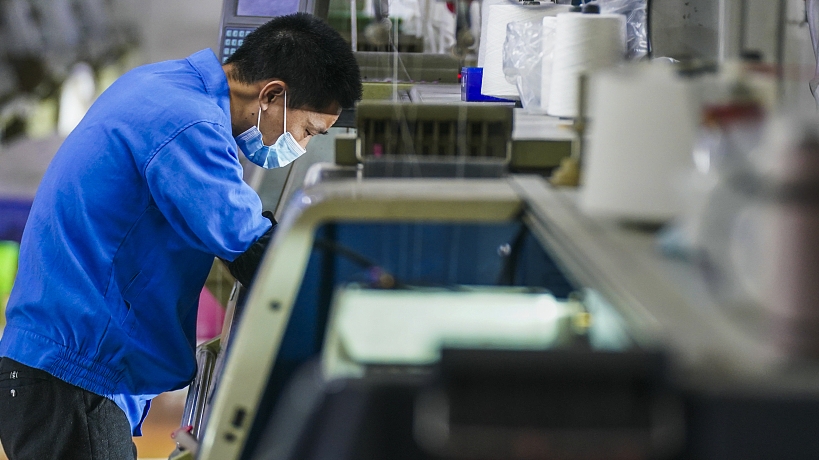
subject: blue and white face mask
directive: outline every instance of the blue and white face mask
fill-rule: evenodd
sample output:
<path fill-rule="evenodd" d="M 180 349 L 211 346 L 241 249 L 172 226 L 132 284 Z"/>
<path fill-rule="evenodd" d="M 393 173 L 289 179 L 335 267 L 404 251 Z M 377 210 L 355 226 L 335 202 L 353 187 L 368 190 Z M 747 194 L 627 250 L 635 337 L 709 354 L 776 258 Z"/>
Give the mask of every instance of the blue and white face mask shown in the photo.
<path fill-rule="evenodd" d="M 267 169 L 277 168 L 286 166 L 306 152 L 295 140 L 291 133 L 287 132 L 286 126 L 286 111 L 287 104 L 285 90 L 284 97 L 284 132 L 272 146 L 265 146 L 263 142 L 263 136 L 259 129 L 261 114 L 261 107 L 260 107 L 257 125 L 250 128 L 235 139 L 238 147 L 247 158 L 253 163 Z"/>

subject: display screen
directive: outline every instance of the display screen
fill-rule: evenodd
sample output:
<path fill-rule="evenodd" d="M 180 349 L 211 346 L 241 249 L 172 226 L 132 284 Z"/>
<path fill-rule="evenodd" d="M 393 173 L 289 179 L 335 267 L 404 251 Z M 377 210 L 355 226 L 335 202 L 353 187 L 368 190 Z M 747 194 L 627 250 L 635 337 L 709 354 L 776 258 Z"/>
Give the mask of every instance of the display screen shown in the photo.
<path fill-rule="evenodd" d="M 299 6 L 299 0 L 238 0 L 236 15 L 241 16 L 275 17 L 294 13 L 298 12 Z"/>

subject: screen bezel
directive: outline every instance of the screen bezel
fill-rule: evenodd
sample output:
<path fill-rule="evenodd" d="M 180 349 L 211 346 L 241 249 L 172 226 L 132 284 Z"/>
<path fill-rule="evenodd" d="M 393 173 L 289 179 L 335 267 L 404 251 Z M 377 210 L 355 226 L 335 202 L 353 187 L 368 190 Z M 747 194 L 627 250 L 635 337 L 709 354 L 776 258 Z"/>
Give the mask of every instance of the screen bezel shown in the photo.
<path fill-rule="evenodd" d="M 247 0 L 236 0 L 232 2 L 234 4 L 233 13 L 234 17 L 239 18 L 271 18 L 276 16 L 268 16 L 246 15 L 240 15 L 238 12 L 239 4 L 244 1 L 249 1 Z M 305 0 L 299 0 L 296 11 L 292 13 L 305 11 L 304 10 L 306 2 Z M 287 14 L 292 14 L 291 12 Z"/>
<path fill-rule="evenodd" d="M 236 12 L 238 8 L 238 0 L 224 0 L 220 28 L 220 39 L 225 38 L 221 36 L 226 26 L 234 26 L 238 27 L 245 26 L 257 26 L 263 24 L 273 17 L 255 16 L 238 16 Z M 329 6 L 329 0 L 299 0 L 299 4 L 298 11 L 308 13 L 326 19 L 327 13 Z"/>

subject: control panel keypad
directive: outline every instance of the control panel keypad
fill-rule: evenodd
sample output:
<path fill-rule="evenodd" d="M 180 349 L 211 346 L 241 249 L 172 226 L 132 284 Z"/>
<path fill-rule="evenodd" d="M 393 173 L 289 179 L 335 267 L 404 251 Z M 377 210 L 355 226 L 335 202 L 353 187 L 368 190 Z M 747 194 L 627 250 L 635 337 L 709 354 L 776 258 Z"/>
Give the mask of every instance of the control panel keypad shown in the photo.
<path fill-rule="evenodd" d="M 221 52 L 221 60 L 224 65 L 227 60 L 243 43 L 246 36 L 252 32 L 255 28 L 226 27 L 224 31 L 223 40 L 220 44 Z"/>

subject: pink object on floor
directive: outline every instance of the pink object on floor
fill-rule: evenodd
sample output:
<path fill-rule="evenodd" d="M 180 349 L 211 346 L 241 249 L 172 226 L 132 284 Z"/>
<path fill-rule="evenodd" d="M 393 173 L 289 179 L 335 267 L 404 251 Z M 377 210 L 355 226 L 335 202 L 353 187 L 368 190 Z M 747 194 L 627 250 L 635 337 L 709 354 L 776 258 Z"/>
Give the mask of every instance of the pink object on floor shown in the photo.
<path fill-rule="evenodd" d="M 198 315 L 197 320 L 197 342 L 201 342 L 209 340 L 220 334 L 226 313 L 216 298 L 211 294 L 207 288 L 203 288 L 200 294 Z"/>

